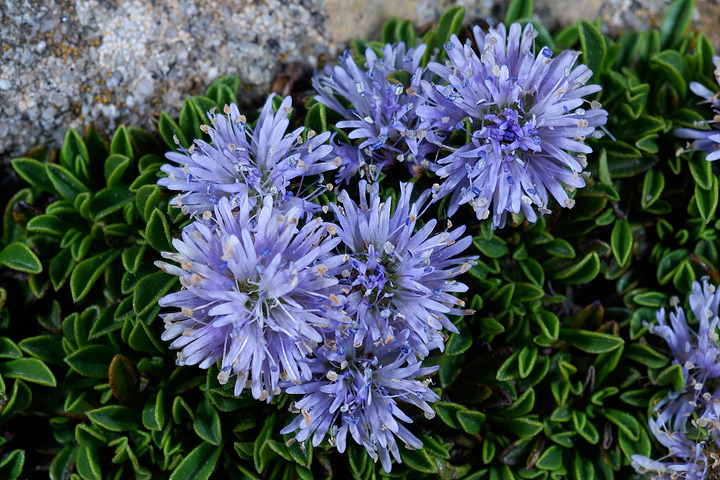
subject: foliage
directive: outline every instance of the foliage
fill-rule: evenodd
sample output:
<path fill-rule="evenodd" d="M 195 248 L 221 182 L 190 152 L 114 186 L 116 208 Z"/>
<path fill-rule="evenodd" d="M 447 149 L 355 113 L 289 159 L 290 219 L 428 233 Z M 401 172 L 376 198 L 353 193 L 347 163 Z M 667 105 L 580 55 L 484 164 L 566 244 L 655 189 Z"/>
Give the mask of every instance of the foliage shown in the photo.
<path fill-rule="evenodd" d="M 514 0 L 505 21 L 533 22 L 539 32 L 535 48 L 577 49 L 603 89 L 596 99 L 608 113 L 607 136 L 587 140 L 595 152 L 587 159 L 591 176 L 586 187 L 574 192 L 575 208 L 554 210 L 533 224 L 513 217 L 504 229 L 492 230 L 488 221 L 466 220 L 479 261 L 462 280 L 471 287 L 463 299 L 477 313 L 454 320 L 459 333 L 450 334 L 444 354 L 428 357 L 426 364 L 440 366 L 433 383 L 441 397 L 434 419 L 416 418 L 414 431 L 425 444 L 421 450 L 400 449 L 404 462 L 387 475 L 356 445 L 339 455 L 326 441 L 316 448 L 277 433 L 293 418 L 291 396 L 282 393 L 269 404 L 254 401 L 247 391 L 235 398 L 230 387 L 218 384 L 218 366 L 203 370 L 175 366 L 175 357 L 160 340 L 157 299 L 179 287 L 175 277 L 158 270 L 153 264 L 188 220 L 169 204 L 170 193 L 155 184 L 166 148 L 189 147 L 193 138 L 203 138 L 208 110 L 236 102 L 237 78 L 220 77 L 203 96 L 187 98 L 177 120 L 162 112 L 154 135 L 135 127 L 121 127 L 109 138 L 92 125 L 82 134 L 70 129 L 60 152 L 37 149 L 11 163 L 24 183 L 4 208 L 1 244 L 0 336 L 0 421 L 9 435 L 0 439 L 0 478 L 13 478 L 90 479 L 324 478 L 593 479 L 634 478 L 630 455 L 665 455 L 647 428 L 652 402 L 686 383 L 661 340 L 647 332 L 657 309 L 688 297 L 692 282 L 706 276 L 719 284 L 718 168 L 671 135 L 675 127 L 692 127 L 708 115 L 686 88 L 695 80 L 713 89 L 713 47 L 702 33 L 687 32 L 693 1 L 675 0 L 659 29 L 625 33 L 615 40 L 601 35 L 599 23 L 581 21 L 551 35 L 531 18 L 532 1 Z M 383 27 L 381 42 L 353 40 L 352 54 L 360 66 L 366 45 L 378 50 L 386 42 L 418 40 L 428 46 L 423 62 L 445 55 L 442 48 L 452 33 L 467 34 L 461 27 L 463 9 L 455 7 L 422 36 L 408 21 L 391 20 Z M 311 99 L 291 119 L 318 132 L 335 131 L 336 115 Z M 428 188 L 436 181 L 428 175 L 417 180 L 415 189 Z M 404 168 L 383 172 L 389 178 L 401 178 Z M 444 220 L 444 204 L 428 214 Z"/>

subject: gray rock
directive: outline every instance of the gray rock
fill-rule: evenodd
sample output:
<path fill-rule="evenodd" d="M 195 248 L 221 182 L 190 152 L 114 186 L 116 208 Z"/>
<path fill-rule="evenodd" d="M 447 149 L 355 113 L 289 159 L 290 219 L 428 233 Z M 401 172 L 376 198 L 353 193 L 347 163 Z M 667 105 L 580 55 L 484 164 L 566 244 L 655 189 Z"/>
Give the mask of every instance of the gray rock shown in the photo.
<path fill-rule="evenodd" d="M 241 76 L 241 103 L 248 105 L 266 93 L 279 73 L 288 70 L 293 76 L 317 67 L 319 63 L 332 61 L 352 37 L 377 37 L 383 22 L 392 16 L 411 19 L 420 27 L 434 21 L 451 5 L 465 5 L 467 20 L 504 17 L 507 2 L 500 0 L 120 0 L 113 2 L 100 0 L 0 0 L 0 157 L 4 163 L 41 143 L 58 148 L 68 126 L 81 130 L 92 121 L 109 131 L 122 123 L 152 128 L 152 114 L 163 110 L 176 115 L 185 95 L 202 93 L 214 79 L 223 75 L 233 74 Z M 608 33 L 657 25 L 670 0 L 536 0 L 536 15 L 550 28 L 557 28 L 584 18 L 601 17 Z M 695 24 L 706 31 L 715 45 L 720 45 L 720 35 L 713 21 L 720 17 L 720 6 L 712 0 L 699 0 Z"/>

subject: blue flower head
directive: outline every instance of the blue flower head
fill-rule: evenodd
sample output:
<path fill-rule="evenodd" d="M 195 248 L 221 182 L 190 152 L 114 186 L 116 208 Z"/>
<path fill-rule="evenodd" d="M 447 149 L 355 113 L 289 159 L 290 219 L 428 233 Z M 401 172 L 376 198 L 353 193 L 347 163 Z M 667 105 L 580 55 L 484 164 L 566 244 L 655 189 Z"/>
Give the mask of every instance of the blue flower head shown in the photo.
<path fill-rule="evenodd" d="M 674 358 L 673 362 L 682 365 L 686 380 L 685 391 L 680 393 L 672 393 L 653 407 L 658 414 L 657 418 L 649 420 L 649 426 L 658 441 L 668 449 L 669 461 L 660 461 L 633 454 L 633 466 L 640 472 L 650 471 L 658 473 L 655 478 L 663 480 L 701 480 L 707 478 L 708 469 L 715 468 L 720 448 L 720 372 L 718 333 L 720 291 L 705 278 L 702 285 L 694 281 L 689 299 L 691 313 L 698 323 L 697 330 L 691 329 L 682 307 L 669 315 L 670 323 L 666 321 L 664 309 L 658 311 L 657 318 L 660 325 L 654 326 L 651 330 L 665 339 Z M 705 430 L 706 436 L 698 437 L 699 427 Z"/>
<path fill-rule="evenodd" d="M 361 176 L 367 172 L 372 179 L 378 172 L 395 161 L 404 161 L 416 172 L 427 162 L 426 156 L 439 150 L 436 146 L 424 141 L 426 130 L 416 115 L 416 108 L 420 99 L 416 95 L 421 81 L 429 75 L 420 65 L 426 48 L 424 44 L 412 49 L 401 43 L 385 45 L 379 53 L 369 47 L 365 51 L 366 68 L 359 67 L 348 52 L 338 59 L 339 64 L 332 68 L 326 67 L 324 73 L 315 77 L 312 83 L 318 94 L 316 98 L 319 102 L 343 116 L 345 120 L 338 122 L 337 127 L 350 129 L 348 138 L 362 140 L 357 147 L 340 143 L 336 144 L 336 154 L 342 159 L 338 180 L 347 182 L 359 171 Z M 392 77 L 394 71 L 410 77 L 410 85 L 404 85 Z"/>
<path fill-rule="evenodd" d="M 297 441 L 304 441 L 312 436 L 312 445 L 317 446 L 329 433 L 329 441 L 340 452 L 345 452 L 348 433 L 355 442 L 365 448 L 375 461 L 379 459 L 386 473 L 391 471 L 391 454 L 397 462 L 402 463 L 396 437 L 413 449 L 422 448 L 423 443 L 400 422 L 412 423 L 412 419 L 402 410 L 405 406 L 414 405 L 423 410 L 428 417 L 434 416 L 434 412 L 427 402 L 437 401 L 438 397 L 429 387 L 430 380 L 419 379 L 435 371 L 438 367 L 423 368 L 417 358 L 402 348 L 409 332 L 405 331 L 390 343 L 366 344 L 359 348 L 354 346 L 350 337 L 339 342 L 329 340 L 317 349 L 316 356 L 311 364 L 313 379 L 297 386 L 288 387 L 287 392 L 304 396 L 294 404 L 301 414 L 282 430 L 283 434 L 295 432 Z"/>
<path fill-rule="evenodd" d="M 389 343 L 402 330 L 409 329 L 409 343 L 414 351 L 423 358 L 434 347 L 442 350 L 444 339 L 440 332 L 443 328 L 457 332 L 447 315 L 468 313 L 462 301 L 452 294 L 467 291 L 467 286 L 454 278 L 470 269 L 473 258 L 458 257 L 471 243 L 470 236 L 462 237 L 465 226 L 435 234 L 436 220 L 430 220 L 415 233 L 416 224 L 430 192 L 424 192 L 416 202 L 411 203 L 412 184 L 401 184 L 400 196 L 394 209 L 389 199 L 381 200 L 377 185 L 360 181 L 360 203 L 355 203 L 345 191 L 338 196 L 339 204 L 332 206 L 337 218 L 337 234 L 350 260 L 339 281 L 347 298 L 345 324 L 340 327 L 340 332 L 353 338 L 353 343 L 359 347 L 364 341 Z"/>
<path fill-rule="evenodd" d="M 211 137 L 211 144 L 197 138 L 189 149 L 181 153 L 173 152 L 167 153 L 166 157 L 180 166 L 166 164 L 161 168 L 168 176 L 159 180 L 158 184 L 181 193 L 172 201 L 187 213 L 200 214 L 211 211 L 221 198 L 228 197 L 235 206 L 244 195 L 250 198 L 252 206 L 262 206 L 261 198 L 270 195 L 274 198 L 274 208 L 285 212 L 297 206 L 308 212 L 315 212 L 321 208 L 310 200 L 324 189 L 313 176 L 340 166 L 332 152 L 332 148 L 327 142 L 331 134 L 327 132 L 318 135 L 308 134 L 308 140 L 303 142 L 302 135 L 304 126 L 288 132 L 291 97 L 285 97 L 276 114 L 272 112 L 272 94 L 266 102 L 254 129 L 247 124 L 245 116 L 240 114 L 235 104 L 225 106 L 224 115 L 208 112 L 212 124 L 201 128 Z"/>
<path fill-rule="evenodd" d="M 495 226 L 504 227 L 508 213 L 522 213 L 532 223 L 538 218 L 535 210 L 547 214 L 550 195 L 562 206 L 570 208 L 575 204 L 567 192 L 584 186 L 583 170 L 587 165 L 586 155 L 592 151 L 583 141 L 606 123 L 607 114 L 596 101 L 589 102 L 582 97 L 602 90 L 598 85 L 585 85 L 593 73 L 584 65 L 574 66 L 580 52 L 564 51 L 555 57 L 549 48 L 543 47 L 536 55 L 534 45 L 537 32 L 530 23 L 524 29 L 517 23 L 511 25 L 508 33 L 503 23 L 485 33 L 477 25 L 473 30 L 477 51 L 468 44 L 463 45 L 454 34 L 445 46 L 449 61 L 448 66 L 430 62 L 427 68 L 444 81 L 444 86 L 423 82 L 423 95 L 428 102 L 417 109 L 418 117 L 429 124 L 427 138 L 432 143 L 444 143 L 454 129 L 463 129 L 470 135 L 471 141 L 458 149 L 447 146 L 452 152 L 439 160 L 433 168 L 443 181 L 439 196 L 450 195 L 448 214 L 453 215 L 462 204 L 470 204 L 479 219 L 491 218 Z"/>
<path fill-rule="evenodd" d="M 236 376 L 234 392 L 237 396 L 248 385 L 254 398 L 269 401 L 281 391 L 282 381 L 298 384 L 311 378 L 311 372 L 306 363 L 306 357 L 323 338 L 320 332 L 337 324 L 341 316 L 337 307 L 342 304 L 336 277 L 343 262 L 342 256 L 331 253 L 341 240 L 329 233 L 335 228 L 318 220 L 299 228 L 298 220 L 303 214 L 299 208 L 292 209 L 283 215 L 273 209 L 273 199 L 267 196 L 259 210 L 253 210 L 246 197 L 234 211 L 230 201 L 223 197 L 214 209 L 215 215 L 209 222 L 196 221 L 183 230 L 181 239 L 172 241 L 177 253 L 164 252 L 163 256 L 180 265 L 176 266 L 163 262 L 156 262 L 161 269 L 180 278 L 183 289 L 159 299 L 160 306 L 176 308 L 176 312 L 163 315 L 166 327 L 162 340 L 172 340 L 170 347 L 178 350 L 178 365 L 198 365 L 204 369 L 219 361 L 219 383 L 224 384 Z"/>
<path fill-rule="evenodd" d="M 692 149 L 698 151 L 705 153 L 707 161 L 714 161 L 720 158 L 720 125 L 719 121 L 720 109 L 720 97 L 717 92 L 713 92 L 698 82 L 691 82 L 689 85 L 690 90 L 704 100 L 703 103 L 708 103 L 712 109 L 714 116 L 712 120 L 701 122 L 698 126 L 705 124 L 710 125 L 710 130 L 700 130 L 688 128 L 680 128 L 674 130 L 674 134 L 678 137 L 692 140 Z M 714 75 L 717 82 L 720 84 L 720 57 L 714 55 L 713 62 L 715 65 Z"/>

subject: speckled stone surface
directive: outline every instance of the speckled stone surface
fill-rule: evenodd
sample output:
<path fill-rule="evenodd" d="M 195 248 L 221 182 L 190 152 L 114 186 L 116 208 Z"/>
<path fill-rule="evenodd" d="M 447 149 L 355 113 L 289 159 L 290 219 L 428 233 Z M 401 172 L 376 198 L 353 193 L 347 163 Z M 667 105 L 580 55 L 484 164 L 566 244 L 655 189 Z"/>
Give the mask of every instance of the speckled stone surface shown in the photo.
<path fill-rule="evenodd" d="M 0 0 L 0 157 L 3 163 L 41 143 L 57 148 L 68 126 L 81 130 L 92 121 L 109 131 L 120 124 L 131 124 L 153 129 L 152 114 L 164 110 L 175 115 L 186 95 L 202 93 L 216 77 L 229 74 L 240 75 L 243 103 L 252 103 L 269 90 L 277 74 L 292 65 L 295 72 L 310 71 L 324 59 L 332 59 L 352 37 L 375 37 L 384 21 L 393 16 L 411 18 L 418 26 L 433 22 L 451 5 L 466 6 L 466 21 L 488 17 L 503 18 L 507 2 L 503 0 L 124 0 L 112 1 L 84 0 Z M 628 28 L 645 28 L 658 24 L 670 0 L 536 0 L 536 16 L 552 29 L 583 19 L 601 16 L 607 33 L 616 33 Z M 720 5 L 714 0 L 699 0 L 695 26 L 705 30 L 715 45 L 720 45 L 720 34 L 715 26 L 720 16 Z"/>

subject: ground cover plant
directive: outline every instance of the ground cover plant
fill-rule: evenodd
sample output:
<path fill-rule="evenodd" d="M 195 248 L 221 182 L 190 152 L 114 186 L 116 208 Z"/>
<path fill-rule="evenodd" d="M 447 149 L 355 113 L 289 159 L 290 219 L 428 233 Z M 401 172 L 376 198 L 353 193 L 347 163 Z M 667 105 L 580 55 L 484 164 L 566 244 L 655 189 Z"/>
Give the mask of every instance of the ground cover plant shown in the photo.
<path fill-rule="evenodd" d="M 82 134 L 70 129 L 59 152 L 38 148 L 11 162 L 19 180 L 4 209 L 0 254 L 0 368 L 0 478 L 103 479 L 271 479 L 354 478 L 536 479 L 715 478 L 719 451 L 718 365 L 718 166 L 718 59 L 704 33 L 689 30 L 693 2 L 673 1 L 660 28 L 605 38 L 598 22 L 583 21 L 551 33 L 532 17 L 532 1 L 514 0 L 502 22 L 465 22 L 462 7 L 450 8 L 430 31 L 419 32 L 408 20 L 389 20 L 380 39 L 354 40 L 349 50 L 305 82 L 297 82 L 290 97 L 271 95 L 257 108 L 238 108 L 238 79 L 222 76 L 203 95 L 186 98 L 178 119 L 160 112 L 155 133 L 127 125 L 108 135 L 91 125 Z"/>

